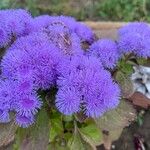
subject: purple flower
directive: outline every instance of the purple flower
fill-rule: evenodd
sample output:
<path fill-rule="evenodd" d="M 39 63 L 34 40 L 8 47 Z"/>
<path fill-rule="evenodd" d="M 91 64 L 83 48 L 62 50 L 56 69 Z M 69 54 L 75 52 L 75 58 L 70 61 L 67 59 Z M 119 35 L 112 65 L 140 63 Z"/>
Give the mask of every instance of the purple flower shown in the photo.
<path fill-rule="evenodd" d="M 56 77 L 57 75 L 55 70 L 49 66 L 50 67 L 39 67 L 34 71 L 33 78 L 34 84 L 36 88 L 37 86 L 37 89 L 41 89 L 45 90 L 50 88 L 51 87 L 55 85 L 56 81 Z"/>
<path fill-rule="evenodd" d="M 116 43 L 113 41 L 109 39 L 101 39 L 103 40 L 99 40 L 92 44 L 89 50 L 90 54 L 91 54 L 97 57 L 102 63 L 105 68 L 114 68 L 117 63 L 117 62 L 119 59 L 119 54 Z"/>
<path fill-rule="evenodd" d="M 38 92 L 39 90 L 46 92 L 53 87 L 58 88 L 55 104 L 59 111 L 67 115 L 70 115 L 82 111 L 89 117 L 98 117 L 107 111 L 116 107 L 119 102 L 120 91 L 118 85 L 113 80 L 110 73 L 104 69 L 102 65 L 108 68 L 114 67 L 119 57 L 117 51 L 116 44 L 110 40 L 98 41 L 91 46 L 90 53 L 85 53 L 82 49 L 81 44 L 84 42 L 93 43 L 94 37 L 92 30 L 85 25 L 76 21 L 75 18 L 63 16 L 49 16 L 47 15 L 34 18 L 26 11 L 21 9 L 9 10 L 0 11 L 0 17 L 1 21 L 0 26 L 0 48 L 4 47 L 8 47 L 6 52 L 1 62 L 0 97 L 0 122 L 10 122 L 9 113 L 13 111 L 16 115 L 16 124 L 21 127 L 25 128 L 33 124 L 35 120 L 35 116 L 42 106 L 42 101 Z M 90 56 L 91 54 L 96 56 Z"/>
<path fill-rule="evenodd" d="M 123 54 L 133 53 L 138 56 L 141 57 L 145 57 L 145 58 L 150 56 L 150 28 L 148 24 L 140 22 L 136 22 L 134 23 L 130 23 L 127 25 L 123 27 L 119 30 L 119 36 L 118 45 L 120 53 Z"/>
<path fill-rule="evenodd" d="M 41 88 L 45 89 L 49 88 L 55 84 L 56 76 L 57 74 L 55 69 L 61 58 L 62 57 L 60 53 L 58 48 L 52 43 L 47 41 L 49 40 L 44 36 L 46 35 L 41 33 L 39 34 L 34 34 L 27 36 L 23 38 L 23 37 L 17 40 L 7 52 L 3 58 L 2 61 L 1 66 L 2 72 L 2 76 L 15 79 L 22 77 L 22 78 L 26 77 L 30 77 L 30 80 L 34 83 L 37 88 Z"/>
<path fill-rule="evenodd" d="M 94 117 L 98 117 L 103 115 L 103 113 L 109 110 L 116 108 L 119 103 L 120 90 L 117 84 L 113 82 L 108 73 L 107 71 L 101 70 L 102 71 L 98 73 L 90 72 L 85 76 L 85 81 L 84 83 L 86 88 L 84 90 L 84 98 L 85 112 L 87 116 Z M 89 81 L 89 80 L 92 82 L 91 84 Z"/>
<path fill-rule="evenodd" d="M 74 18 L 66 16 L 56 16 L 42 15 L 43 16 L 39 16 L 35 18 L 34 17 L 34 22 L 35 30 L 38 31 L 44 28 L 48 28 L 47 27 L 52 25 L 61 24 L 68 28 L 69 30 L 74 31 L 76 24 L 76 20 Z"/>
<path fill-rule="evenodd" d="M 131 22 L 133 23 L 129 23 L 118 30 L 119 36 L 122 36 L 128 33 L 129 33 L 133 32 L 131 33 L 137 33 L 141 34 L 141 35 L 146 33 L 146 32 L 150 30 L 149 27 L 150 26 L 146 23 L 142 22 Z"/>
<path fill-rule="evenodd" d="M 36 92 L 34 91 L 37 90 L 36 87 L 33 82 L 33 80 L 30 76 L 28 77 L 24 77 L 26 78 L 20 77 L 19 77 L 14 81 L 15 85 L 15 87 L 14 87 L 17 94 L 20 95 L 32 93 Z"/>
<path fill-rule="evenodd" d="M 80 104 L 81 98 L 79 92 L 80 91 L 78 91 L 73 87 L 62 87 L 64 88 L 60 88 L 57 94 L 56 99 L 56 106 L 59 110 L 61 112 L 65 114 L 66 115 L 72 115 L 70 114 L 75 113 L 79 111 L 80 109 Z"/>
<path fill-rule="evenodd" d="M 71 31 L 72 33 L 76 33 L 81 40 L 81 41 L 91 43 L 94 41 L 94 34 L 91 29 L 82 23 L 77 22 L 73 17 L 63 16 L 52 16 L 44 15 L 42 16 L 37 17 L 34 19 L 35 29 L 37 31 L 42 30 L 44 28 L 48 28 L 50 26 L 56 27 L 59 23 L 60 26 L 60 24 Z"/>
<path fill-rule="evenodd" d="M 7 27 L 12 31 L 10 32 L 14 34 L 13 35 L 21 36 L 30 33 L 30 29 L 29 31 L 26 29 L 29 29 L 29 26 L 32 26 L 32 18 L 30 14 L 25 10 L 21 9 L 17 9 L 15 10 L 11 9 L 9 10 L 2 11 L 1 10 L 0 15 L 2 14 L 2 15 L 4 14 L 6 18 L 5 19 L 5 20 Z M 24 31 L 28 31 L 27 33 Z"/>
<path fill-rule="evenodd" d="M 35 120 L 34 116 L 31 116 L 33 115 L 26 117 L 28 116 L 18 115 L 17 113 L 16 118 L 16 124 L 21 127 L 26 128 L 33 124 Z"/>
<path fill-rule="evenodd" d="M 16 49 L 15 51 L 15 49 L 12 51 L 7 51 L 5 55 L 2 60 L 1 64 L 2 76 L 3 76 L 7 78 L 13 78 L 13 79 L 17 77 L 18 76 L 25 76 L 29 75 L 29 74 L 32 70 L 32 61 L 27 52 L 23 51 L 20 51 Z"/>
<path fill-rule="evenodd" d="M 87 42 L 91 44 L 92 43 L 94 42 L 94 34 L 92 30 L 90 29 L 92 28 L 90 28 L 84 24 L 82 23 L 77 23 L 76 27 L 75 28 L 75 32 L 80 38 L 83 42 Z"/>
<path fill-rule="evenodd" d="M 41 105 L 42 105 L 41 101 L 36 94 L 30 94 L 26 95 L 28 94 L 24 94 L 20 96 L 18 95 L 17 99 L 18 99 L 16 103 L 15 109 L 18 115 L 19 114 L 24 116 L 28 116 L 27 117 L 31 115 L 35 115 L 37 112 L 39 108 L 40 110 Z"/>
<path fill-rule="evenodd" d="M 119 103 L 120 91 L 118 85 L 114 83 L 109 72 L 103 69 L 100 62 L 95 58 L 94 57 L 90 57 L 82 56 L 84 57 L 74 58 L 70 59 L 70 63 L 66 63 L 62 65 L 63 66 L 59 68 L 60 75 L 57 82 L 58 88 L 59 86 L 58 92 L 56 98 L 56 105 L 60 112 L 64 113 L 65 114 L 71 114 L 78 111 L 82 108 L 86 115 L 92 117 L 99 117 L 105 112 L 116 107 L 117 107 L 118 103 Z M 73 110 L 73 104 L 75 108 Z M 79 100 L 80 102 L 80 107 L 79 106 Z M 95 63 L 95 67 L 93 67 L 94 65 Z M 68 111 L 66 110 L 68 107 Z M 72 107 L 72 112 L 71 110 Z"/>

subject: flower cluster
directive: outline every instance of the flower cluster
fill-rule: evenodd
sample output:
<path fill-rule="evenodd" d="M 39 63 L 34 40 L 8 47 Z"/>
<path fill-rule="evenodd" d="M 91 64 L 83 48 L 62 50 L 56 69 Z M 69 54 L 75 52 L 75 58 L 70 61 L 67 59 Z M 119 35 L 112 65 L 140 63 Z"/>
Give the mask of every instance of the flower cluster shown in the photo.
<path fill-rule="evenodd" d="M 88 117 L 98 117 L 103 115 L 107 111 L 116 108 L 119 103 L 120 95 L 120 89 L 117 83 L 113 79 L 110 71 L 112 71 L 116 66 L 122 54 L 131 52 L 143 57 L 148 57 L 150 52 L 149 49 L 149 36 L 150 30 L 148 25 L 144 23 L 134 23 L 126 26 L 119 30 L 119 40 L 115 42 L 109 39 L 102 39 L 95 42 L 95 36 L 90 28 L 71 17 L 61 16 L 50 16 L 46 15 L 33 18 L 27 11 L 20 9 L 16 10 L 4 10 L 0 11 L 0 17 L 2 21 L 0 24 L 0 48 L 6 49 L 6 51 L 1 61 L 0 90 L 0 122 L 10 122 L 10 112 L 14 113 L 16 124 L 22 127 L 27 127 L 35 122 L 36 115 L 44 102 L 41 98 L 41 96 L 38 91 L 44 90 L 46 93 L 53 87 L 57 88 L 57 92 L 55 102 L 57 109 L 62 113 L 68 115 L 79 112 L 83 112 Z M 82 46 L 85 42 L 89 44 L 89 48 L 83 51 Z"/>
<path fill-rule="evenodd" d="M 115 108 L 118 105 L 119 101 L 120 91 L 118 85 L 114 83 L 109 72 L 103 69 L 102 65 L 101 64 L 97 58 L 90 56 L 89 57 L 85 56 L 80 56 L 76 57 L 73 57 L 71 60 L 63 61 L 61 65 L 58 69 L 58 71 L 60 75 L 57 81 L 57 84 L 59 88 L 56 98 L 56 105 L 59 110 L 63 113 L 67 115 L 82 111 L 89 117 L 98 117 L 108 110 Z"/>
<path fill-rule="evenodd" d="M 1 10 L 0 13 L 0 21 L 1 19 L 0 26 L 0 48 L 1 48 L 8 45 L 13 39 L 22 36 L 24 36 L 32 32 L 33 26 L 32 19 L 31 15 L 26 11 L 21 9 L 16 10 L 10 9 L 8 10 Z"/>
<path fill-rule="evenodd" d="M 136 22 L 132 23 L 130 23 L 123 27 L 118 31 L 119 33 L 118 48 L 119 46 L 120 53 L 124 54 L 133 53 L 139 57 L 149 57 L 150 55 L 150 28 L 148 24 L 141 22 L 142 23 Z"/>
<path fill-rule="evenodd" d="M 105 68 L 112 68 L 110 69 L 114 68 L 117 63 L 119 59 L 119 55 L 120 56 L 118 51 L 117 44 L 113 41 L 109 39 L 101 39 L 103 40 L 99 40 L 93 43 L 90 48 L 89 50 L 90 54 L 91 54 L 97 57 L 98 59 L 99 57 L 99 59 Z"/>

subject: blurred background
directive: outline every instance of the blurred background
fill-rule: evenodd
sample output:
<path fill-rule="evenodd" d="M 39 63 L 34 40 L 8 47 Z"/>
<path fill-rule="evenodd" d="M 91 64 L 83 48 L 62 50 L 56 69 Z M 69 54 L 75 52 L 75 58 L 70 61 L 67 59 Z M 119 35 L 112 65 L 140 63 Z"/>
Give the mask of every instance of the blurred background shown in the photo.
<path fill-rule="evenodd" d="M 0 9 L 15 8 L 24 8 L 28 10 L 35 16 L 39 15 L 40 14 L 59 15 L 61 14 L 66 15 L 73 16 L 78 20 L 83 21 L 83 20 L 104 21 L 136 21 L 134 20 L 143 21 L 150 21 L 150 0 L 0 0 Z"/>

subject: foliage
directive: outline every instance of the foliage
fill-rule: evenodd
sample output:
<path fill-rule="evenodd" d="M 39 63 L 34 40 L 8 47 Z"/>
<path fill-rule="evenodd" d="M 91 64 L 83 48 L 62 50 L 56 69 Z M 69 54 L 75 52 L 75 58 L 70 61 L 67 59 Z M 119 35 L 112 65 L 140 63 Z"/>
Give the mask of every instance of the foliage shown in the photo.
<path fill-rule="evenodd" d="M 1 0 L 0 3 L 0 7 L 3 8 L 8 8 L 12 7 L 13 8 L 17 8 L 21 7 L 30 10 L 33 15 L 45 14 L 45 13 L 57 15 L 63 14 L 66 15 L 70 15 L 75 17 L 79 20 L 98 20 L 127 21 L 139 20 L 139 21 L 143 20 L 148 21 L 150 20 L 150 7 L 149 9 L 150 2 L 147 0 L 132 0 L 134 1 L 128 0 L 104 0 L 106 1 L 100 0 L 80 0 L 76 1 L 70 0 L 47 0 L 43 1 L 37 0 Z"/>

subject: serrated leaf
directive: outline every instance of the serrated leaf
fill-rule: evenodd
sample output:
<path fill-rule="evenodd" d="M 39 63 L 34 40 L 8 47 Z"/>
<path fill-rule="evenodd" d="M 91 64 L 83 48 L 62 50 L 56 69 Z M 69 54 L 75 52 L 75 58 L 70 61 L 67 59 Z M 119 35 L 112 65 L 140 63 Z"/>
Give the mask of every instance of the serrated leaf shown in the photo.
<path fill-rule="evenodd" d="M 79 130 L 81 135 L 83 139 L 93 147 L 97 146 L 98 145 L 102 144 L 102 134 L 101 130 L 99 130 L 97 126 L 95 125 L 97 124 L 91 123 L 93 124 L 89 124 L 86 126 L 79 129 L 81 130 Z"/>
<path fill-rule="evenodd" d="M 115 78 L 116 78 L 116 80 L 120 86 L 121 90 L 122 97 L 127 98 L 128 98 L 134 93 L 134 89 L 133 84 L 130 78 L 128 77 L 130 76 L 128 76 L 122 72 L 120 71 L 118 71 Z"/>
<path fill-rule="evenodd" d="M 47 149 L 47 148 L 49 141 L 49 132 L 50 128 L 49 119 L 49 115 L 48 115 L 46 110 L 44 108 L 39 111 L 38 116 L 36 122 L 33 126 L 30 127 L 25 129 L 21 128 L 20 127 L 17 133 L 17 141 L 19 146 L 19 150 L 25 150 L 29 149 L 36 150 L 43 150 Z"/>
<path fill-rule="evenodd" d="M 106 112 L 102 117 L 98 118 L 95 119 L 95 121 L 99 128 L 103 130 L 109 131 L 113 130 L 117 130 L 119 128 L 123 128 L 129 125 L 131 121 L 133 121 L 134 120 L 136 116 L 136 112 L 132 105 L 124 100 L 121 100 L 120 104 L 119 105 L 116 109 Z"/>
<path fill-rule="evenodd" d="M 3 123 L 5 124 L 1 123 L 0 126 L 0 147 L 8 145 L 8 144 L 14 140 L 16 129 L 17 131 L 17 126 L 16 126 L 14 121 L 12 121 L 8 123 Z"/>

